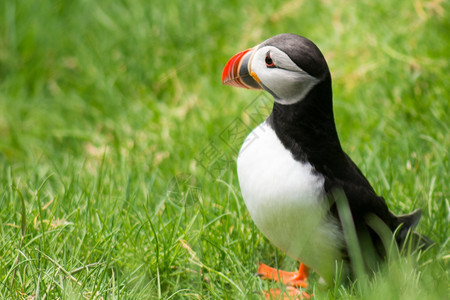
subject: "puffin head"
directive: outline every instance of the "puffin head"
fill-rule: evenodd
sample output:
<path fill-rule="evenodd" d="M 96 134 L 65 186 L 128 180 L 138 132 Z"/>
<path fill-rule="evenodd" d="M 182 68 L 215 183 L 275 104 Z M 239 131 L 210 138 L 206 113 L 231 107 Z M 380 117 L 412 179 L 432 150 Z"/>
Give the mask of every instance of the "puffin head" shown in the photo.
<path fill-rule="evenodd" d="M 298 35 L 285 33 L 272 37 L 253 48 L 242 51 L 233 56 L 227 63 L 223 71 L 222 78 L 223 84 L 233 86 L 251 89 L 264 89 L 273 95 L 275 102 L 284 105 L 289 105 L 297 103 L 304 99 L 311 89 L 325 79 L 330 77 L 328 66 L 322 54 L 316 45 L 308 39 Z"/>

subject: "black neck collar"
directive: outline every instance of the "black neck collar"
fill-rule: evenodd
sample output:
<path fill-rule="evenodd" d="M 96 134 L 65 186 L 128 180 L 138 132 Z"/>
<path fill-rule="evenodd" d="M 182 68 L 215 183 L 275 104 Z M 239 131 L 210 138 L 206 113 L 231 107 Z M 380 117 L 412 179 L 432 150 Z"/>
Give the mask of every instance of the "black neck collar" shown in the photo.
<path fill-rule="evenodd" d="M 334 121 L 332 102 L 331 76 L 329 74 L 312 89 L 303 100 L 291 105 L 282 105 L 275 102 L 273 108 L 272 112 L 267 121 L 274 130 L 284 146 L 293 153 L 294 158 L 299 161 L 311 163 L 319 172 L 330 163 L 337 159 L 341 159 L 344 154 L 339 141 Z"/>

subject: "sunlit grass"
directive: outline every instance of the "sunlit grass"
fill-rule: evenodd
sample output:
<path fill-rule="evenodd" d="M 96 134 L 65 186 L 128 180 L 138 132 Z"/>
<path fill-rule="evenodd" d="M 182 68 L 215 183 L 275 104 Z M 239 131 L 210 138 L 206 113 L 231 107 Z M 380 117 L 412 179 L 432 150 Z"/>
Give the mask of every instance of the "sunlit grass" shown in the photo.
<path fill-rule="evenodd" d="M 234 54 L 280 32 L 293 32 L 311 38 L 324 52 L 333 75 L 335 118 L 343 146 L 396 213 L 407 213 L 420 206 L 425 213 L 417 229 L 435 241 L 436 245 L 427 252 L 392 261 L 366 282 L 325 288 L 319 284 L 317 274 L 312 274 L 308 290 L 320 299 L 442 299 L 448 296 L 449 265 L 448 224 L 449 74 L 448 1 L 362 1 L 351 4 L 331 1 L 246 2 L 150 1 L 79 1 L 43 2 L 6 0 L 0 5 L 0 299 L 74 299 L 124 298 L 129 299 L 178 298 L 235 299 L 259 298 L 259 293 L 273 285 L 254 276 L 258 261 L 294 270 L 297 263 L 272 247 L 254 225 L 241 198 L 235 170 L 236 151 L 245 135 L 266 113 L 267 97 L 261 94 L 222 86 L 220 80 L 223 64 Z M 240 135 L 230 134 L 229 128 L 238 128 Z"/>

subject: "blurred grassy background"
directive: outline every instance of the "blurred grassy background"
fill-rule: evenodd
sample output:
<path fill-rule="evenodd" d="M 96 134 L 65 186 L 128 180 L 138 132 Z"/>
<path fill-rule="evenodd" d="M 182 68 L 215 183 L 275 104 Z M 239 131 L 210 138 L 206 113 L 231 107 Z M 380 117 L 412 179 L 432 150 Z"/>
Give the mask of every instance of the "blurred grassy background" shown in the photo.
<path fill-rule="evenodd" d="M 421 257 L 410 258 L 403 264 L 392 264 L 363 291 L 337 286 L 330 291 L 318 290 L 312 277 L 311 286 L 317 298 L 408 299 L 441 299 L 448 296 L 448 239 L 449 59 L 449 1 L 264 1 L 114 1 L 6 1 L 0 3 L 0 281 L 1 298 L 180 298 L 249 298 L 268 285 L 253 276 L 257 261 L 294 267 L 295 263 L 274 250 L 253 225 L 241 200 L 234 165 L 235 153 L 222 133 L 237 120 L 248 133 L 248 104 L 265 96 L 254 92 L 223 87 L 220 82 L 222 67 L 232 55 L 281 32 L 297 33 L 313 40 L 326 55 L 333 77 L 335 117 L 343 146 L 395 212 L 404 213 L 420 206 L 425 210 L 419 230 L 437 242 L 437 246 Z"/>

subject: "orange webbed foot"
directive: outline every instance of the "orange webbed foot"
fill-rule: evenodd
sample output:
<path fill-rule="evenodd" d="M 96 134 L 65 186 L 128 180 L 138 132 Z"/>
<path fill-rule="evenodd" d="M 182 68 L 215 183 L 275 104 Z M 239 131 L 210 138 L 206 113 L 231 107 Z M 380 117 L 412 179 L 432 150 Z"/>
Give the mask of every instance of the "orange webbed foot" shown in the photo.
<path fill-rule="evenodd" d="M 264 293 L 265 298 L 268 299 L 311 299 L 310 295 L 305 292 L 298 289 L 292 286 L 287 286 L 284 292 L 280 289 L 272 289 Z"/>
<path fill-rule="evenodd" d="M 264 264 L 260 263 L 258 268 L 257 275 L 264 279 L 267 279 L 280 282 L 281 283 L 293 287 L 302 287 L 304 288 L 308 286 L 306 280 L 309 274 L 309 268 L 301 263 L 298 271 L 294 272 L 288 272 L 280 270 L 275 269 Z"/>

